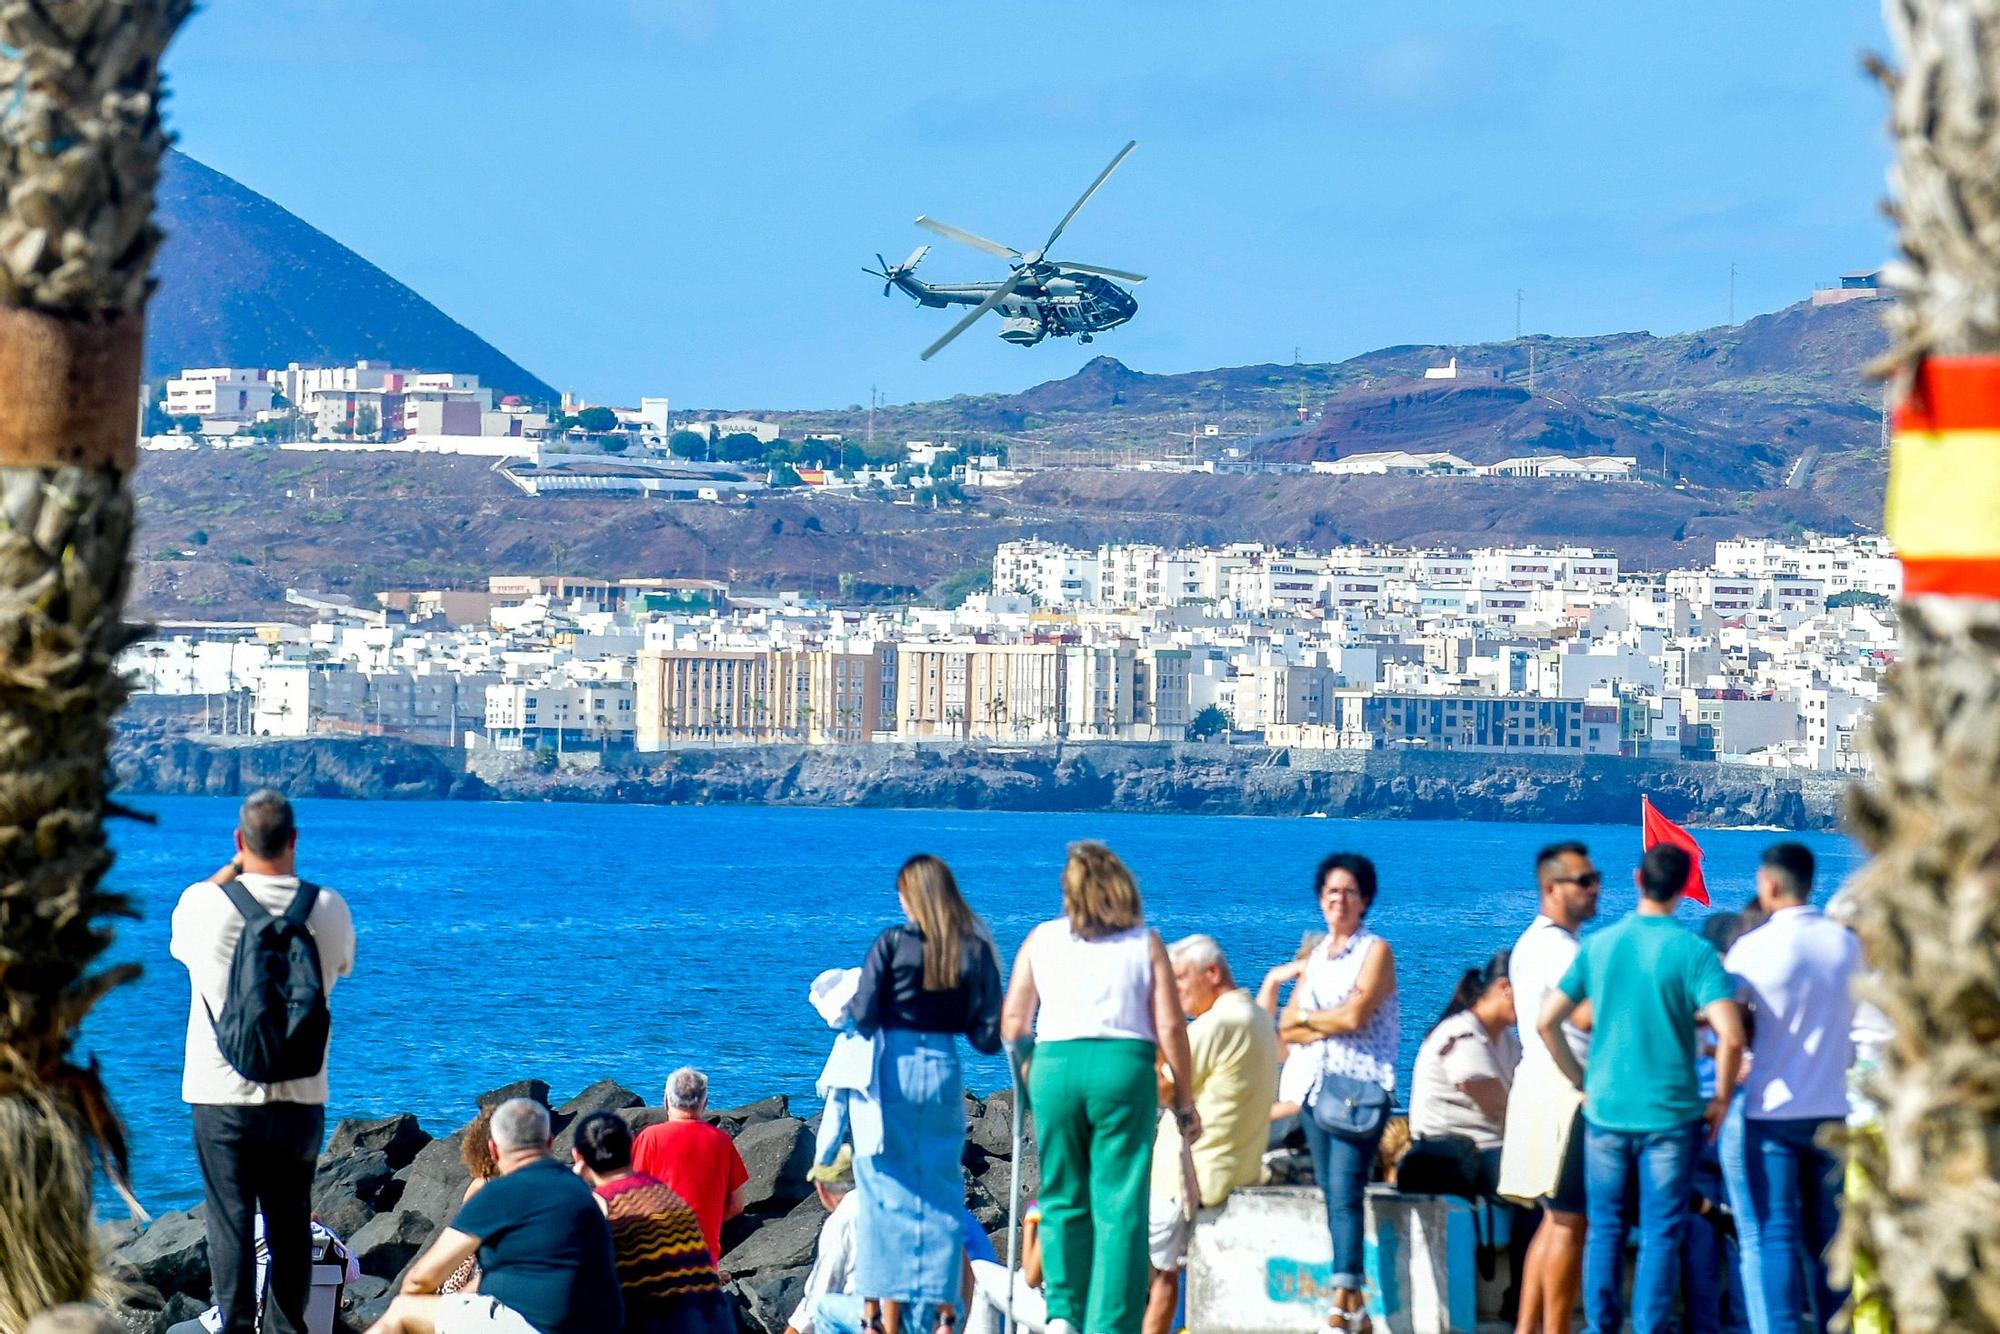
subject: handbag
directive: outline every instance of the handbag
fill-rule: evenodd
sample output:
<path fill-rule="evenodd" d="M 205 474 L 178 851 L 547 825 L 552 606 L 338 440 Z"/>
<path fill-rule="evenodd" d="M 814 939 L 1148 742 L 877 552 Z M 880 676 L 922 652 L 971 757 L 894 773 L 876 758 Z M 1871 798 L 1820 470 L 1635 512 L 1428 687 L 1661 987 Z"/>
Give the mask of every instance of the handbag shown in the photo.
<path fill-rule="evenodd" d="M 1309 1111 L 1315 1123 L 1323 1132 L 1348 1138 L 1363 1138 L 1379 1133 L 1393 1104 L 1389 1092 L 1377 1083 L 1330 1072 L 1322 1076 L 1320 1087 L 1311 1100 Z"/>

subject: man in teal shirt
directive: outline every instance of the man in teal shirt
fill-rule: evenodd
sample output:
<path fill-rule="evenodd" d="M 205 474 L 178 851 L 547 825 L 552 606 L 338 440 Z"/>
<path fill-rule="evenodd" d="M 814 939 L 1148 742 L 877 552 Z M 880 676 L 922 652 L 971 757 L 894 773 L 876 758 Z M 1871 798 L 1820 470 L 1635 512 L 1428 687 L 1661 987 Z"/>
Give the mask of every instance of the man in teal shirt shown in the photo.
<path fill-rule="evenodd" d="M 1584 940 L 1574 963 L 1545 1002 L 1538 1026 L 1559 1068 L 1585 1092 L 1587 1231 L 1584 1268 L 1587 1327 L 1591 1334 L 1615 1334 L 1623 1328 L 1622 1271 L 1627 1231 L 1625 1203 L 1636 1179 L 1639 1214 L 1638 1258 L 1631 1305 L 1633 1334 L 1662 1334 L 1672 1328 L 1679 1238 L 1702 1140 L 1719 1126 L 1735 1088 L 1744 1047 L 1744 1031 L 1732 984 L 1713 948 L 1673 920 L 1693 863 L 1684 849 L 1662 844 L 1647 850 L 1636 876 L 1641 898 L 1636 911 L 1615 925 Z M 1593 1007 L 1591 1058 L 1587 1075 L 1561 1036 L 1562 1023 L 1586 999 Z M 1695 1069 L 1697 1019 L 1705 1020 L 1716 1034 L 1717 1097 L 1702 1099 Z"/>

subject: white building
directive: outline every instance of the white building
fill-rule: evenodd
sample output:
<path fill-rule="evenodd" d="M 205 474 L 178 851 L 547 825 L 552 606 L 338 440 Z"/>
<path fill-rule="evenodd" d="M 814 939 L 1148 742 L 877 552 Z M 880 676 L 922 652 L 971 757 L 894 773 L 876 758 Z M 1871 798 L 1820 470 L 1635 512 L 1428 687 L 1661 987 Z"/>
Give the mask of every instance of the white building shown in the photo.
<path fill-rule="evenodd" d="M 183 370 L 180 375 L 165 382 L 164 411 L 172 417 L 196 417 L 204 421 L 249 422 L 273 407 L 273 389 L 262 370 L 221 367 Z"/>
<path fill-rule="evenodd" d="M 1363 475 L 1474 475 L 1477 471 L 1474 465 L 1456 455 L 1446 452 L 1416 453 L 1405 451 L 1384 451 L 1349 455 L 1331 460 L 1315 460 L 1310 464 L 1311 471 L 1318 474 L 1342 476 Z"/>
<path fill-rule="evenodd" d="M 489 744 L 496 750 L 595 750 L 632 744 L 636 728 L 636 690 L 633 680 L 572 680 L 551 678 L 536 682 L 506 681 L 487 686 L 485 693 L 485 722 Z"/>
<path fill-rule="evenodd" d="M 1093 605 L 1099 600 L 1099 555 L 1040 540 L 1002 542 L 995 552 L 992 584 L 993 592 L 1018 594 L 1032 599 L 1042 607 Z"/>
<path fill-rule="evenodd" d="M 1596 482 L 1632 481 L 1638 478 L 1638 462 L 1635 457 L 1615 456 L 1586 456 L 1576 457 L 1551 455 L 1510 458 L 1479 467 L 1478 472 L 1486 476 L 1532 478 Z"/>

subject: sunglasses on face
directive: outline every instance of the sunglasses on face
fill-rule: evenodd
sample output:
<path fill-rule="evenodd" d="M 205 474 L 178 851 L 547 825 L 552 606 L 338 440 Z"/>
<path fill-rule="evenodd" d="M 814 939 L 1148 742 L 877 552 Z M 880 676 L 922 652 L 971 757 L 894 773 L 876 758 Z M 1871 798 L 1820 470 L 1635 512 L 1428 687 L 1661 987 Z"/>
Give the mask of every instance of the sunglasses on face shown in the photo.
<path fill-rule="evenodd" d="M 1591 871 L 1579 876 L 1559 877 L 1553 882 L 1559 884 L 1568 883 L 1577 885 L 1586 889 L 1594 889 L 1600 887 L 1603 881 L 1602 873 L 1595 871 Z"/>

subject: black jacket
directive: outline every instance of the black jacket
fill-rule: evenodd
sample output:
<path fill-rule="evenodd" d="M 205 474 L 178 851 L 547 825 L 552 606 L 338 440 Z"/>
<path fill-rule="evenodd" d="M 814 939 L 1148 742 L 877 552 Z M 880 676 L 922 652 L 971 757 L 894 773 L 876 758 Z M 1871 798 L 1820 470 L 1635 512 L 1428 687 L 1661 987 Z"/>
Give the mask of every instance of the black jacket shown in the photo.
<path fill-rule="evenodd" d="M 869 950 L 850 1012 L 861 1035 L 872 1037 L 885 1028 L 965 1035 L 976 1050 L 989 1055 L 1001 1050 L 999 1025 L 1002 994 L 999 971 L 992 944 L 980 933 L 967 938 L 962 947 L 959 985 L 947 991 L 924 990 L 923 936 L 917 928 L 906 923 L 886 929 Z"/>

